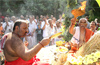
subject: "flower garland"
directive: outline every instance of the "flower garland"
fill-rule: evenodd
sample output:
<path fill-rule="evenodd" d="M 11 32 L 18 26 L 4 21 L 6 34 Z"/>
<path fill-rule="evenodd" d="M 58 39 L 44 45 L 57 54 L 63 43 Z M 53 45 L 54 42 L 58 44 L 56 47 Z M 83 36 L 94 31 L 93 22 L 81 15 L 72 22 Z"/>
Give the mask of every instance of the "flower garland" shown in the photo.
<path fill-rule="evenodd" d="M 67 60 L 69 62 L 72 64 L 91 64 L 95 62 L 97 62 L 100 57 L 100 51 L 97 50 L 95 53 L 92 53 L 88 55 L 83 56 L 85 57 L 79 56 L 77 58 L 73 56 L 70 54 L 66 57 L 68 57 Z M 75 55 L 75 54 L 74 53 L 74 55 Z"/>

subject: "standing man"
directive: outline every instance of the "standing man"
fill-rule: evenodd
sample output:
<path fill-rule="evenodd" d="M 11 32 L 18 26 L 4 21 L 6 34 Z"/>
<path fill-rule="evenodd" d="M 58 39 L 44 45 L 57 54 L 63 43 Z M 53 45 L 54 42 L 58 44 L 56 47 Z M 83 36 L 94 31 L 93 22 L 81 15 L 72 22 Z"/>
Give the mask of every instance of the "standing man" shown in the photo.
<path fill-rule="evenodd" d="M 13 29 L 16 19 L 16 18 L 17 17 L 13 16 L 11 18 L 11 30 L 13 33 Z"/>
<path fill-rule="evenodd" d="M 6 16 L 5 19 L 5 23 L 3 25 L 3 29 L 5 34 L 11 32 L 12 32 L 11 29 L 11 24 L 12 23 L 8 22 L 8 18 Z"/>
<path fill-rule="evenodd" d="M 27 41 L 29 42 L 28 48 L 30 49 L 33 48 L 34 45 L 35 47 L 36 43 L 37 45 L 35 36 L 36 32 L 35 34 L 36 28 L 36 24 L 33 20 L 32 17 L 29 17 L 29 22 L 30 20 L 29 27 L 29 31 L 31 35 L 27 37 Z"/>
<path fill-rule="evenodd" d="M 48 23 L 46 18 L 44 17 L 43 16 L 43 20 L 41 24 L 41 28 L 43 29 L 43 38 L 47 38 L 48 36 Z"/>
<path fill-rule="evenodd" d="M 34 61 L 33 57 L 38 53 L 40 49 L 49 44 L 50 40 L 51 39 L 44 39 L 38 44 L 33 48 L 32 48 L 29 50 L 27 49 L 25 45 L 24 45 L 22 40 L 20 39 L 23 37 L 25 37 L 28 31 L 28 22 L 27 24 L 26 20 L 17 20 L 15 24 L 14 25 L 13 32 L 11 33 L 9 33 L 5 35 L 4 36 L 2 40 L 2 43 L 4 47 L 2 47 L 3 49 L 6 61 L 5 60 L 5 65 L 32 65 L 32 64 Z M 5 36 L 5 40 L 4 38 Z"/>

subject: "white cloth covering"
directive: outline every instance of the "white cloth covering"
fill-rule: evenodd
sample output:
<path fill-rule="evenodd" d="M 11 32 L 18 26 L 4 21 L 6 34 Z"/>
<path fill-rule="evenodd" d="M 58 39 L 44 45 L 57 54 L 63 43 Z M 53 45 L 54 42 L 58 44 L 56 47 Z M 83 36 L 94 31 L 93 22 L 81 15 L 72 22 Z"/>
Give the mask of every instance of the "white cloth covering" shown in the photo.
<path fill-rule="evenodd" d="M 46 25 L 44 30 L 43 31 L 43 38 L 49 37 L 48 36 L 48 25 Z M 41 27 L 42 29 L 45 24 L 44 20 L 43 22 L 42 20 L 42 22 Z"/>
<path fill-rule="evenodd" d="M 79 44 L 79 40 L 80 34 L 80 27 L 75 27 L 76 29 L 75 33 L 72 38 L 71 41 L 73 44 L 75 43 Z"/>

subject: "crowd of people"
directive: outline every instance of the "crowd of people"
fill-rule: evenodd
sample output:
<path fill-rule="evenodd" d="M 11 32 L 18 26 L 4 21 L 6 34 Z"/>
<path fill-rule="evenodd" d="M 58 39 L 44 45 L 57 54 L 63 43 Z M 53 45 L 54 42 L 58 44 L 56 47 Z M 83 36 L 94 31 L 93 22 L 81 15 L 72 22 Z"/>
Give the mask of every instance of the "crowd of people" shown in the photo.
<path fill-rule="evenodd" d="M 36 16 L 36 19 L 34 15 L 28 15 L 24 16 L 22 15 L 19 17 L 13 16 L 9 17 L 8 15 L 4 16 L 3 17 L 1 11 L 0 13 L 0 40 L 4 34 L 11 32 L 13 32 L 14 22 L 15 24 L 16 20 L 20 19 L 27 20 L 29 22 L 28 27 L 28 31 L 27 35 L 23 38 L 22 37 L 23 42 L 27 42 L 26 41 L 28 42 L 27 46 L 29 49 L 36 45 L 38 43 L 44 38 L 50 37 L 50 36 L 59 32 L 61 32 L 62 26 L 62 24 L 64 20 L 61 15 L 59 15 L 59 19 L 57 20 L 52 14 L 50 18 L 47 14 L 46 16 L 40 15 L 40 17 L 38 16 Z M 97 19 L 96 19 L 93 21 L 91 21 L 91 24 L 88 20 L 88 16 L 85 17 L 87 21 L 87 25 L 86 27 L 95 33 L 95 31 L 96 33 L 99 26 L 97 26 Z M 59 41 L 60 38 L 55 38 L 57 39 L 52 39 L 49 45 L 46 46 L 49 46 L 55 44 L 56 41 Z M 79 26 L 79 20 L 76 20 L 76 23 L 74 23 L 76 27 Z"/>
<path fill-rule="evenodd" d="M 0 13 L 0 17 L 1 15 L 0 20 L 0 37 L 1 39 L 3 35 L 9 33 L 9 32 L 13 32 L 14 22 L 15 24 L 16 20 L 20 19 L 27 20 L 29 22 L 28 27 L 28 31 L 27 35 L 23 38 L 22 37 L 23 42 L 27 42 L 26 41 L 30 44 L 27 44 L 27 46 L 29 49 L 36 45 L 38 43 L 44 38 L 50 37 L 50 36 L 59 32 L 61 32 L 62 23 L 64 20 L 61 15 L 59 15 L 59 19 L 57 20 L 52 14 L 50 18 L 47 14 L 46 16 L 40 15 L 40 18 L 39 16 L 29 15 L 24 16 L 22 15 L 19 17 L 13 16 L 9 17 L 7 14 L 4 18 L 4 15 L 2 18 L 2 13 Z M 46 46 L 49 46 L 55 44 L 55 41 L 59 39 L 52 39 L 49 45 Z"/>

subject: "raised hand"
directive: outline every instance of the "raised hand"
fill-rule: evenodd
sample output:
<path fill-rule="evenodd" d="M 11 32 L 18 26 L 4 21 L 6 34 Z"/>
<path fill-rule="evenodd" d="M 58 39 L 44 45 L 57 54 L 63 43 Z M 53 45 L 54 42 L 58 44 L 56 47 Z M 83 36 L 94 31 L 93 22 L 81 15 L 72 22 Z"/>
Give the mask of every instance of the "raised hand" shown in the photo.
<path fill-rule="evenodd" d="M 71 21 L 72 24 L 75 24 L 76 22 L 76 18 L 72 18 Z"/>

